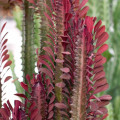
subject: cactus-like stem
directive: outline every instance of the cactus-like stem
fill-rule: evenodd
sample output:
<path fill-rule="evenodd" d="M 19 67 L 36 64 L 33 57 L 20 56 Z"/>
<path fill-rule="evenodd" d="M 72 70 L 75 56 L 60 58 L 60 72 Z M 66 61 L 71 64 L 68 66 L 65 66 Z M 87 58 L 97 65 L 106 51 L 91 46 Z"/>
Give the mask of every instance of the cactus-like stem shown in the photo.
<path fill-rule="evenodd" d="M 34 10 L 29 8 L 30 7 L 30 3 L 26 0 L 24 0 L 24 11 L 23 26 L 23 42 L 22 49 L 23 65 L 24 65 L 23 68 L 24 76 L 23 74 L 23 79 L 24 79 L 26 84 L 28 84 L 28 82 L 25 78 L 25 77 L 29 72 L 30 77 L 32 77 L 32 75 L 35 71 L 34 72 L 35 66 L 35 56 L 34 41 L 33 35 L 34 33 L 34 22 L 33 20 Z"/>

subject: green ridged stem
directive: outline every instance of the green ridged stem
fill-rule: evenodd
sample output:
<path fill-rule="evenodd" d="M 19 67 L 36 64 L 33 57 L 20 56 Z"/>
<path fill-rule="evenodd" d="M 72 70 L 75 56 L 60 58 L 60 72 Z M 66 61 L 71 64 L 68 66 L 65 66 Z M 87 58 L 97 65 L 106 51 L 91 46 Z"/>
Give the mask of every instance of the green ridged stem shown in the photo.
<path fill-rule="evenodd" d="M 24 0 L 24 10 L 23 15 L 24 13 L 23 22 L 23 38 L 22 53 L 22 58 L 23 62 L 22 60 L 23 64 L 22 62 L 23 66 L 23 78 L 25 83 L 29 85 L 28 81 L 26 79 L 26 75 L 29 74 L 31 78 L 33 77 L 33 73 L 35 73 L 35 56 L 34 41 L 34 22 L 33 18 L 34 14 L 34 10 L 29 8 L 30 7 L 30 3 L 26 0 Z M 26 94 L 28 97 L 27 91 Z"/>

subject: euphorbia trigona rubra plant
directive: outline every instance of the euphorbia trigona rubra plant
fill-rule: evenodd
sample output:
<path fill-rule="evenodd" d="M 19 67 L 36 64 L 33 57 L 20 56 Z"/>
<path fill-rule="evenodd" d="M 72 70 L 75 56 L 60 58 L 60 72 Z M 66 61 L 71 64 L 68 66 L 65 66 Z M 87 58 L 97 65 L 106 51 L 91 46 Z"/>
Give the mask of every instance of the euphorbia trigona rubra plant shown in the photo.
<path fill-rule="evenodd" d="M 108 115 L 107 110 L 105 107 L 109 102 L 111 100 L 111 96 L 105 95 L 98 97 L 97 94 L 108 89 L 108 84 L 106 79 L 103 65 L 106 61 L 106 58 L 102 56 L 102 53 L 108 49 L 108 45 L 103 43 L 108 39 L 108 35 L 105 31 L 105 26 L 102 26 L 101 20 L 96 23 L 96 18 L 94 17 L 87 16 L 88 6 L 85 6 L 88 0 L 83 0 L 80 4 L 79 0 L 52 0 L 48 2 L 47 0 L 43 1 L 39 0 L 36 1 L 32 0 L 27 0 L 32 4 L 32 8 L 38 16 L 43 12 L 44 13 L 44 18 L 42 22 L 43 23 L 42 27 L 47 26 L 45 27 L 47 39 L 41 39 L 46 44 L 42 44 L 41 48 L 36 50 L 37 58 L 37 67 L 39 72 L 37 74 L 33 74 L 33 78 L 26 74 L 26 81 L 20 83 L 26 92 L 26 94 L 20 93 L 16 94 L 17 96 L 25 98 L 25 100 L 23 103 L 19 101 L 15 101 L 15 107 L 13 108 L 8 100 L 3 106 L 5 107 L 0 109 L 1 115 L 1 119 L 6 120 L 10 119 L 17 120 L 24 120 L 28 119 L 33 120 L 92 120 L 101 120 L 105 119 Z M 41 3 L 46 11 L 41 10 Z M 29 5 L 28 4 L 25 0 L 25 4 Z M 29 17 L 27 15 L 27 20 Z"/>

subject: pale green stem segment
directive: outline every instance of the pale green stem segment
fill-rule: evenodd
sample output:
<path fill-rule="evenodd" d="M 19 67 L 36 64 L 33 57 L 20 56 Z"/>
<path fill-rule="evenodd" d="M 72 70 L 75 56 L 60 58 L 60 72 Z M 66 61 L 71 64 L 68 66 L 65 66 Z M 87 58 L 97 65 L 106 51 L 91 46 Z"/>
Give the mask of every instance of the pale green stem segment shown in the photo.
<path fill-rule="evenodd" d="M 23 22 L 23 39 L 22 52 L 23 68 L 23 78 L 25 83 L 29 85 L 28 81 L 26 79 L 26 75 L 29 74 L 32 79 L 33 73 L 35 73 L 35 56 L 34 41 L 34 19 L 33 21 L 34 10 L 30 8 L 28 7 L 30 7 L 30 3 L 26 0 L 24 0 L 24 11 L 23 15 L 24 13 Z M 26 95 L 28 96 L 27 92 Z"/>

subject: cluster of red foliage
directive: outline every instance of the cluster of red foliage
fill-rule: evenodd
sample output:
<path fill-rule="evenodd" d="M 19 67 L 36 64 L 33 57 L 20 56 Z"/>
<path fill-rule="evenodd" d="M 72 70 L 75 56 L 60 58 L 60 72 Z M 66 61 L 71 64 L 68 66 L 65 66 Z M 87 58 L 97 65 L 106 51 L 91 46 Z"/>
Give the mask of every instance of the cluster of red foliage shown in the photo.
<path fill-rule="evenodd" d="M 37 48 L 37 52 L 38 58 L 37 65 L 39 72 L 37 75 L 33 75 L 33 80 L 30 79 L 29 75 L 26 76 L 29 86 L 21 81 L 21 85 L 24 89 L 30 96 L 29 98 L 22 94 L 15 94 L 18 96 L 25 98 L 24 104 L 19 101 L 15 101 L 15 108 L 11 107 L 10 103 L 4 104 L 4 108 L 0 109 L 2 119 L 8 120 L 10 117 L 10 110 L 12 113 L 12 120 L 26 120 L 26 118 L 30 118 L 30 120 L 57 120 L 65 118 L 65 119 L 78 120 L 102 120 L 106 118 L 108 114 L 108 112 L 105 106 L 108 104 L 112 97 L 108 95 L 104 95 L 100 97 L 97 97 L 96 94 L 101 92 L 107 90 L 109 86 L 106 79 L 103 65 L 106 61 L 106 58 L 102 56 L 102 53 L 108 49 L 108 45 L 103 43 L 108 39 L 109 35 L 105 31 L 105 26 L 102 26 L 101 20 L 96 23 L 96 17 L 90 17 L 86 15 L 89 8 L 88 6 L 85 6 L 88 0 L 83 0 L 79 5 L 79 0 L 71 1 L 73 0 L 51 0 L 51 7 L 45 3 L 43 4 L 49 12 L 49 15 L 46 11 L 44 14 L 50 23 L 48 25 L 50 30 L 48 34 L 49 41 L 45 41 L 46 45 L 42 47 L 43 51 L 40 55 Z M 27 0 L 33 4 L 33 9 L 39 7 L 39 0 L 35 4 L 34 0 Z"/>

